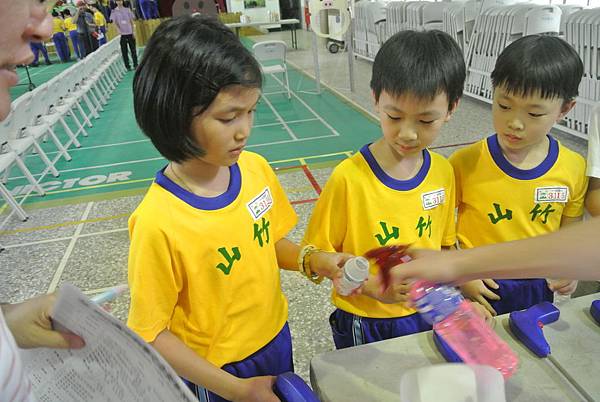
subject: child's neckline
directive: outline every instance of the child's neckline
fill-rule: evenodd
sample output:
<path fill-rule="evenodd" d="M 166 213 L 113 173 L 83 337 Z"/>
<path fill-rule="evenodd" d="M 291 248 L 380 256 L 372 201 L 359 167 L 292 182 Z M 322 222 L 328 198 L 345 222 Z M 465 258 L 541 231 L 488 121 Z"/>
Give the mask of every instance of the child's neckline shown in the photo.
<path fill-rule="evenodd" d="M 426 177 L 429 171 L 431 164 L 431 157 L 429 152 L 426 148 L 422 150 L 423 162 L 418 172 L 413 178 L 406 180 L 399 180 L 392 177 L 386 173 L 377 161 L 369 148 L 370 143 L 363 146 L 360 150 L 360 152 L 371 169 L 380 182 L 391 189 L 401 191 L 407 191 L 412 190 L 420 185 Z"/>
<path fill-rule="evenodd" d="M 559 152 L 559 146 L 557 141 L 549 135 L 547 135 L 549 142 L 548 152 L 544 160 L 538 165 L 531 169 L 521 169 L 515 166 L 506 159 L 499 144 L 497 134 L 487 137 L 487 145 L 491 156 L 497 166 L 506 174 L 513 178 L 521 180 L 532 180 L 540 177 L 547 173 L 551 169 L 558 158 Z"/>
<path fill-rule="evenodd" d="M 221 209 L 231 204 L 238 196 L 241 190 L 241 175 L 238 163 L 229 167 L 230 177 L 228 188 L 224 193 L 214 197 L 202 197 L 190 192 L 176 183 L 163 173 L 168 165 L 157 172 L 155 182 L 162 187 L 189 205 L 197 209 L 206 210 L 216 210 Z"/>

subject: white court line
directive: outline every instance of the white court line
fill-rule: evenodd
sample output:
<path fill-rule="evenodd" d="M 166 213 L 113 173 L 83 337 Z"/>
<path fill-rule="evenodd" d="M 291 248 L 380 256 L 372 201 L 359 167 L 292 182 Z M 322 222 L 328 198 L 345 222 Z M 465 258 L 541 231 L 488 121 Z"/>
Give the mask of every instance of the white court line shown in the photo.
<path fill-rule="evenodd" d="M 60 174 L 67 172 L 81 171 L 95 169 L 106 168 L 130 164 L 134 164 L 160 160 L 165 160 L 162 156 L 152 158 L 121 162 L 110 164 L 91 166 L 69 169 L 60 170 Z M 329 138 L 336 137 L 335 133 L 334 134 L 326 135 L 303 138 L 291 139 L 288 140 L 274 141 L 266 143 L 254 144 L 246 146 L 246 149 L 287 143 L 308 141 L 316 139 Z M 15 176 L 8 179 L 10 181 L 20 180 L 26 178 L 23 176 Z M 48 174 L 44 172 L 41 174 L 32 174 L 35 177 Z M 128 182 L 122 182 L 125 184 Z"/>
<path fill-rule="evenodd" d="M 36 241 L 9 245 L 4 246 L 5 249 L 18 248 L 22 247 L 39 245 L 44 244 L 63 241 L 70 240 L 73 238 L 71 237 L 58 237 L 60 238 L 55 238 Z M 121 228 L 102 231 L 83 234 L 79 234 L 79 239 L 88 237 L 104 235 L 105 234 L 116 233 L 125 231 L 129 231 L 127 227 Z M 88 222 L 82 222 L 85 223 L 90 223 Z"/>
<path fill-rule="evenodd" d="M 147 139 L 135 140 L 114 143 L 91 146 L 86 147 L 74 148 L 69 149 L 69 152 L 87 150 L 102 148 L 114 147 L 123 145 L 127 145 L 139 143 L 143 143 L 150 142 L 150 139 L 146 138 Z M 319 120 L 316 117 L 311 119 L 305 119 L 293 120 L 285 123 L 292 124 L 313 121 Z M 273 126 L 281 125 L 280 121 L 274 123 L 270 123 L 258 125 L 253 126 L 253 129 L 258 128 Z M 25 158 L 37 158 L 40 157 L 36 154 L 28 154 Z M 48 155 L 53 155 L 58 153 L 58 151 L 50 151 L 45 153 Z M 61 170 L 61 172 L 65 171 L 69 170 Z"/>
<path fill-rule="evenodd" d="M 273 106 L 271 102 L 268 100 L 266 96 L 262 95 L 261 94 L 261 98 L 264 99 L 268 106 L 269 106 L 276 117 L 280 122 L 293 140 L 297 140 L 298 139 L 293 132 L 286 123 L 282 117 L 276 110 Z"/>
<path fill-rule="evenodd" d="M 293 91 L 291 91 L 291 94 L 299 101 L 312 113 L 314 114 L 319 121 L 333 132 L 335 136 L 340 136 L 339 132 L 336 130 L 328 123 L 313 109 L 303 100 Z M 273 75 L 273 78 L 277 81 L 283 86 L 283 82 Z"/>
<path fill-rule="evenodd" d="M 55 291 L 68 261 L 73 251 L 76 242 L 86 222 L 83 222 L 78 225 L 74 234 L 68 246 L 49 286 L 47 293 L 51 293 Z M 84 221 L 88 219 L 89 214 L 93 206 L 94 202 L 89 202 L 86 207 L 85 211 L 84 211 L 80 220 Z"/>
<path fill-rule="evenodd" d="M 290 124 L 305 122 L 314 121 L 318 120 L 319 119 L 313 118 L 311 119 L 303 119 L 288 121 L 285 123 Z M 259 128 L 273 126 L 281 125 L 281 123 L 277 122 L 273 123 L 269 123 L 258 125 L 253 126 L 253 130 L 255 128 Z"/>
<path fill-rule="evenodd" d="M 118 143 L 105 144 L 85 147 L 76 148 L 72 148 L 68 150 L 68 152 L 94 149 L 108 147 L 112 147 L 116 146 L 133 144 L 137 143 L 150 142 L 150 139 L 144 139 L 140 140 L 136 140 L 126 141 Z M 59 151 L 51 151 L 45 153 L 48 155 L 57 154 Z M 36 154 L 29 154 L 25 157 L 34 157 L 38 158 L 39 156 Z"/>

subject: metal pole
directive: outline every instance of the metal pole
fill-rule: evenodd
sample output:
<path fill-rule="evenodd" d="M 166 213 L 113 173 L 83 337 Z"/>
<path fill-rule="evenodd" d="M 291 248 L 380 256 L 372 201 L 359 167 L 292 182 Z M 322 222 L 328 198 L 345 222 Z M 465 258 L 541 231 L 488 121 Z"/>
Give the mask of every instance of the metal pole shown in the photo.
<path fill-rule="evenodd" d="M 353 24 L 354 22 L 352 17 L 350 17 L 350 23 L 347 30 L 346 35 L 346 47 L 348 55 L 349 80 L 350 86 L 350 92 L 354 92 L 355 87 L 354 82 L 354 62 L 353 39 Z"/>
<path fill-rule="evenodd" d="M 315 74 L 316 86 L 317 94 L 321 94 L 320 77 L 320 70 L 318 56 L 318 44 L 316 32 L 312 31 L 312 43 L 313 57 L 315 69 Z"/>

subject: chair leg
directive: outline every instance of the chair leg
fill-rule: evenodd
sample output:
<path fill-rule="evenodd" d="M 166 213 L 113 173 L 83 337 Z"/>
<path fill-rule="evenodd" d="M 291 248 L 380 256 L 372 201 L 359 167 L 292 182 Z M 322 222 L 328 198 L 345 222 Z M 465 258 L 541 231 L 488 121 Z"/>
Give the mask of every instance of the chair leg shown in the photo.
<path fill-rule="evenodd" d="M 291 99 L 291 93 L 290 89 L 289 80 L 287 69 L 286 67 L 284 73 L 285 76 L 286 86 L 288 97 L 288 99 Z"/>
<path fill-rule="evenodd" d="M 81 145 L 77 139 L 76 136 L 67 124 L 63 117 L 61 116 L 59 120 L 60 120 L 62 126 L 74 145 L 78 148 L 82 146 Z"/>
<path fill-rule="evenodd" d="M 51 173 L 54 177 L 58 177 L 59 173 L 51 162 L 46 154 L 37 142 L 34 139 L 33 143 L 33 146 L 40 157 L 44 163 L 49 169 Z"/>
<path fill-rule="evenodd" d="M 25 176 L 29 182 L 38 193 L 40 196 L 44 196 L 46 193 L 40 185 L 35 179 L 20 157 L 18 155 L 15 159 L 15 162 L 19 168 Z"/>
<path fill-rule="evenodd" d="M 72 160 L 72 158 L 64 146 L 60 141 L 51 127 L 48 127 L 48 129 L 49 135 L 57 148 L 59 153 L 61 154 L 66 161 L 68 161 Z"/>
<path fill-rule="evenodd" d="M 85 122 L 88 126 L 89 127 L 93 127 L 93 125 L 91 122 L 91 121 L 83 109 L 79 101 L 80 100 L 76 100 L 75 104 L 84 120 L 84 124 Z"/>
<path fill-rule="evenodd" d="M 1 182 L 0 184 L 0 194 L 11 207 L 18 216 L 22 221 L 26 221 L 29 217 L 25 211 L 8 190 Z M 2 248 L 0 246 L 0 251 Z"/>

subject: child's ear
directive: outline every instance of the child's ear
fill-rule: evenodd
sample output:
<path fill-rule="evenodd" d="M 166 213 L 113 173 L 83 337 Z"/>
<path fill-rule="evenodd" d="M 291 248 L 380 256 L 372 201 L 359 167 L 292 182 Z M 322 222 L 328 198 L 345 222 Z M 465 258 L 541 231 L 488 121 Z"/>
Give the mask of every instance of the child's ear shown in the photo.
<path fill-rule="evenodd" d="M 448 122 L 449 121 L 456 110 L 460 102 L 460 99 L 458 99 L 450 106 L 447 114 L 444 120 L 444 122 Z"/>
<path fill-rule="evenodd" d="M 557 122 L 558 122 L 564 118 L 573 108 L 575 106 L 576 102 L 575 100 L 571 100 L 563 102 L 559 116 L 556 121 Z"/>

